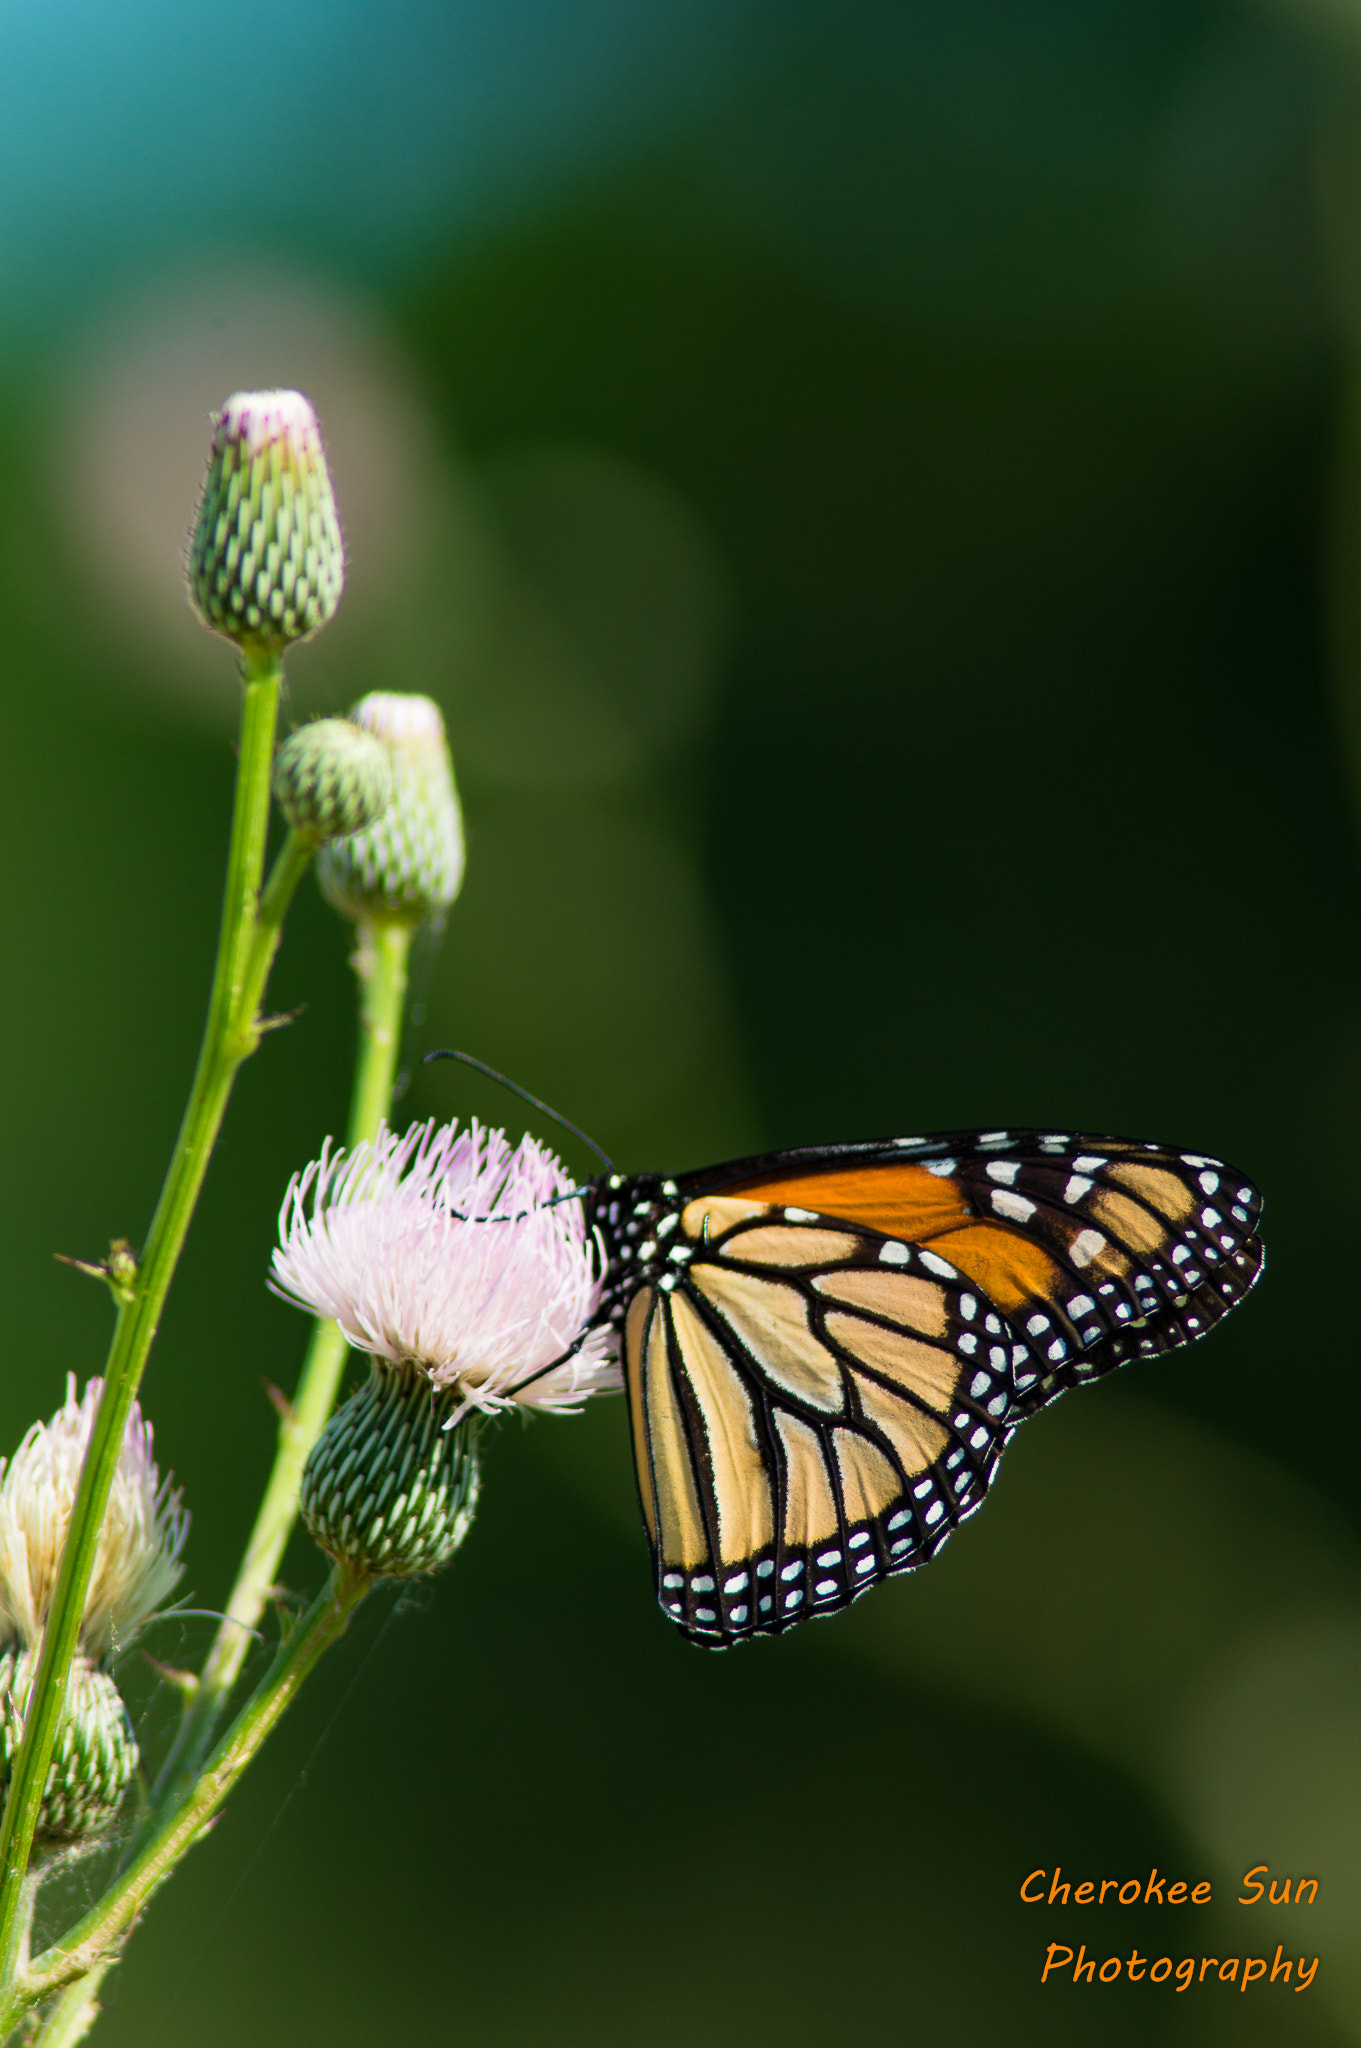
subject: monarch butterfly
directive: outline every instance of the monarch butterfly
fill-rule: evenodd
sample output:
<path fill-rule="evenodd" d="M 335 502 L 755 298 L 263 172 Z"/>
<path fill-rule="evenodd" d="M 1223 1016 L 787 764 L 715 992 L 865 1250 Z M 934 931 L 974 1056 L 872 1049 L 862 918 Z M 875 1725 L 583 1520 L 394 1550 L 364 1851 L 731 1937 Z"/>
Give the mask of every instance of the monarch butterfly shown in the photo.
<path fill-rule="evenodd" d="M 619 1328 L 638 1486 L 662 1608 L 694 1642 L 717 1649 L 835 1611 L 881 1580 L 921 1566 L 982 1502 L 1015 1427 L 1061 1394 L 1137 1356 L 1167 1351 L 1201 1336 L 1244 1296 L 1261 1272 L 1260 1195 L 1241 1173 L 1210 1157 L 1114 1138 L 1001 1129 L 770 1153 L 677 1176 L 601 1174 L 587 1185 L 587 1218 L 606 1250 L 605 1289 L 597 1318 Z"/>

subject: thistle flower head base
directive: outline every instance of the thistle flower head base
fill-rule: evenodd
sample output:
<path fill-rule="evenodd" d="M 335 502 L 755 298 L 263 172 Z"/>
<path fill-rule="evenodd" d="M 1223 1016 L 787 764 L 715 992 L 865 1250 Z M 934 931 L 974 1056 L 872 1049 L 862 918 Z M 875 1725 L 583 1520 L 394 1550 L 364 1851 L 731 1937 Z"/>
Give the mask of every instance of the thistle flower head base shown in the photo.
<path fill-rule="evenodd" d="M 101 1836 L 115 1820 L 137 1765 L 138 1748 L 127 1710 L 112 1676 L 79 1654 L 71 1666 L 65 1707 L 59 1726 L 35 1836 L 36 1847 L 47 1852 L 70 1847 Z M 0 1656 L 0 1796 L 7 1792 L 22 1736 L 40 1651 L 13 1645 Z"/>
<path fill-rule="evenodd" d="M 456 1429 L 450 1427 L 460 1406 L 456 1393 L 436 1391 L 422 1373 L 375 1361 L 367 1383 L 336 1413 L 310 1455 L 302 1482 L 300 1512 L 309 1532 L 326 1553 L 361 1576 L 414 1577 L 437 1571 L 451 1560 L 471 1527 L 479 1488 L 477 1417 L 465 1417 Z"/>

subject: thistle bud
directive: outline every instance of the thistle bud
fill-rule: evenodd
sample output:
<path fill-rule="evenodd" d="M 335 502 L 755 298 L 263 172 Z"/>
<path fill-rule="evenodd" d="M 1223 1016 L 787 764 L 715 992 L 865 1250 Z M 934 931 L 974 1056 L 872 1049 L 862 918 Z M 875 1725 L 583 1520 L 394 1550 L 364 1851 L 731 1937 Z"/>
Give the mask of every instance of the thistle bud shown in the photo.
<path fill-rule="evenodd" d="M 86 1599 L 65 1707 L 41 1812 L 39 1833 L 48 1844 L 68 1843 L 99 1833 L 112 1819 L 137 1763 L 137 1744 L 116 1684 L 103 1665 L 114 1652 L 124 1650 L 155 1616 L 181 1576 L 180 1556 L 189 1524 L 178 1493 L 156 1470 L 151 1430 L 134 1404 L 127 1425 Z M 0 1476 L 0 1640 L 7 1639 L 0 1661 L 0 1787 L 7 1786 L 23 1725 L 81 1470 L 103 1390 L 102 1380 L 91 1380 L 80 1400 L 71 1375 L 64 1405 L 47 1424 L 35 1423 Z"/>
<path fill-rule="evenodd" d="M 431 1573 L 450 1562 L 470 1528 L 480 1487 L 475 1416 L 448 1427 L 462 1404 L 456 1392 L 436 1390 L 420 1371 L 374 1362 L 368 1381 L 333 1417 L 307 1460 L 301 1488 L 300 1513 L 307 1528 L 322 1549 L 357 1572 L 372 1576 L 411 1577 Z"/>
<path fill-rule="evenodd" d="M 464 866 L 462 819 L 439 706 L 424 696 L 381 693 L 370 693 L 351 710 L 350 720 L 385 743 L 391 767 L 392 793 L 386 809 L 372 825 L 326 847 L 318 858 L 318 880 L 327 899 L 340 913 L 358 923 L 418 924 L 440 918 L 459 892 Z"/>
<path fill-rule="evenodd" d="M 387 750 L 379 740 L 346 718 L 325 718 L 302 728 L 285 740 L 274 761 L 273 792 L 292 829 L 317 844 L 351 834 L 374 823 L 383 813 L 390 799 L 392 782 Z"/>
<path fill-rule="evenodd" d="M 35 1836 L 40 1849 L 68 1847 L 101 1834 L 115 1818 L 138 1761 L 138 1746 L 125 1705 L 112 1676 L 79 1653 L 71 1665 L 66 1703 L 58 1730 Z M 19 1748 L 40 1651 L 11 1646 L 0 1657 L 0 1792 L 7 1791 Z"/>
<path fill-rule="evenodd" d="M 233 394 L 215 420 L 212 450 L 187 559 L 190 594 L 203 621 L 245 649 L 276 651 L 317 631 L 336 612 L 345 577 L 343 543 L 318 423 L 309 401 L 298 392 L 283 390 Z"/>

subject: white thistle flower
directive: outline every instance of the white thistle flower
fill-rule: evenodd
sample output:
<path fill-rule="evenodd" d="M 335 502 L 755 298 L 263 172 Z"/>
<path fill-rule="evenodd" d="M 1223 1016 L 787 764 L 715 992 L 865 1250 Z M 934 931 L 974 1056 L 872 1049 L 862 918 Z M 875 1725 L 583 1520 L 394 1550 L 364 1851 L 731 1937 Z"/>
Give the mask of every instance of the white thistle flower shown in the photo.
<path fill-rule="evenodd" d="M 613 1331 L 585 1329 L 600 1300 L 602 1259 L 599 1245 L 587 1236 L 579 1201 L 546 1205 L 573 1185 L 554 1156 L 528 1136 L 513 1150 L 503 1132 L 435 1126 L 433 1119 L 400 1137 L 387 1130 L 348 1153 L 329 1149 L 291 1183 L 280 1216 L 280 1245 L 272 1257 L 275 1289 L 318 1315 L 335 1319 L 352 1344 L 382 1361 L 417 1369 L 437 1391 L 458 1396 L 453 1420 L 472 1409 L 488 1413 L 514 1406 L 577 1413 L 584 1398 L 621 1386 Z"/>
<path fill-rule="evenodd" d="M 169 1476 L 161 1481 L 154 1461 L 152 1428 L 133 1404 L 100 1538 L 80 1633 L 81 1650 L 95 1664 L 133 1641 L 168 1599 L 183 1572 L 180 1559 L 190 1519 Z M 46 1424 L 35 1423 L 9 1462 L 0 1466 L 0 1636 L 16 1636 L 24 1648 L 37 1646 L 49 1613 L 80 1472 L 103 1390 L 103 1380 L 93 1378 L 78 1401 L 74 1374 L 68 1377 L 65 1405 Z"/>

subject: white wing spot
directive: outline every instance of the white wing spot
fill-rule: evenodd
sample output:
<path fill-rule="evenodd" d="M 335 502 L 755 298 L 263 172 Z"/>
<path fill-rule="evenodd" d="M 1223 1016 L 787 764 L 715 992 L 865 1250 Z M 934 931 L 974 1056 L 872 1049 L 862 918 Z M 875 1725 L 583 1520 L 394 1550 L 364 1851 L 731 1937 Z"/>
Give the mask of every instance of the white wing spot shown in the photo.
<path fill-rule="evenodd" d="M 921 1263 L 930 1271 L 943 1278 L 952 1279 L 957 1278 L 956 1269 L 943 1259 L 926 1249 L 918 1248 L 918 1256 Z M 907 1258 L 907 1247 L 901 1247 L 903 1258 Z M 887 1253 L 881 1253 L 882 1258 Z"/>
<path fill-rule="evenodd" d="M 977 1310 L 977 1301 L 970 1293 L 964 1293 L 959 1297 L 958 1312 L 961 1319 L 965 1321 L 972 1320 Z"/>
<path fill-rule="evenodd" d="M 738 1625 L 745 1623 L 748 1617 L 748 1607 L 744 1604 L 731 1609 L 729 1613 L 729 1620 L 731 1624 Z"/>
<path fill-rule="evenodd" d="M 1089 1228 L 1079 1233 L 1070 1245 L 1070 1255 L 1074 1264 L 1081 1268 L 1086 1267 L 1106 1248 L 1106 1240 L 1100 1232 Z"/>
<path fill-rule="evenodd" d="M 789 1593 L 785 1596 L 784 1605 L 787 1611 L 802 1603 L 803 1593 L 801 1589 Z"/>
<path fill-rule="evenodd" d="M 789 1581 L 799 1576 L 804 1568 L 803 1562 L 799 1560 L 784 1567 L 781 1573 L 782 1580 Z"/>
<path fill-rule="evenodd" d="M 1015 1193 L 998 1189 L 993 1192 L 991 1199 L 993 1209 L 999 1215 L 1022 1223 L 1027 1221 L 1035 1213 L 1035 1204 L 1025 1197 Z"/>
<path fill-rule="evenodd" d="M 881 1245 L 879 1256 L 881 1262 L 892 1264 L 908 1264 L 911 1256 L 909 1247 L 904 1244 L 890 1240 Z"/>
<path fill-rule="evenodd" d="M 749 1575 L 745 1570 L 724 1582 L 723 1591 L 725 1595 L 729 1595 L 740 1592 L 746 1588 L 749 1582 Z"/>
<path fill-rule="evenodd" d="M 988 1177 L 996 1182 L 1010 1186 L 1014 1183 L 1020 1170 L 1020 1163 L 1015 1161 L 993 1161 L 988 1163 L 986 1170 Z"/>
<path fill-rule="evenodd" d="M 712 1576 L 705 1575 L 693 1578 L 691 1584 L 692 1591 L 696 1593 L 707 1593 L 713 1591 L 716 1583 Z"/>
<path fill-rule="evenodd" d="M 1091 1155 L 1084 1155 L 1075 1158 L 1073 1162 L 1074 1168 L 1080 1173 L 1089 1173 L 1107 1164 L 1105 1157 Z"/>
<path fill-rule="evenodd" d="M 1078 1203 L 1090 1190 L 1094 1183 L 1090 1177 L 1074 1173 L 1069 1179 L 1064 1190 L 1064 1201 L 1070 1205 Z"/>
<path fill-rule="evenodd" d="M 789 1222 L 800 1223 L 807 1223 L 815 1221 L 818 1213 L 799 1208 L 786 1206 L 783 1211 L 784 1218 Z"/>
<path fill-rule="evenodd" d="M 957 1166 L 957 1160 L 947 1158 L 928 1162 L 926 1170 L 930 1173 L 939 1177 L 949 1177 L 955 1173 Z"/>

